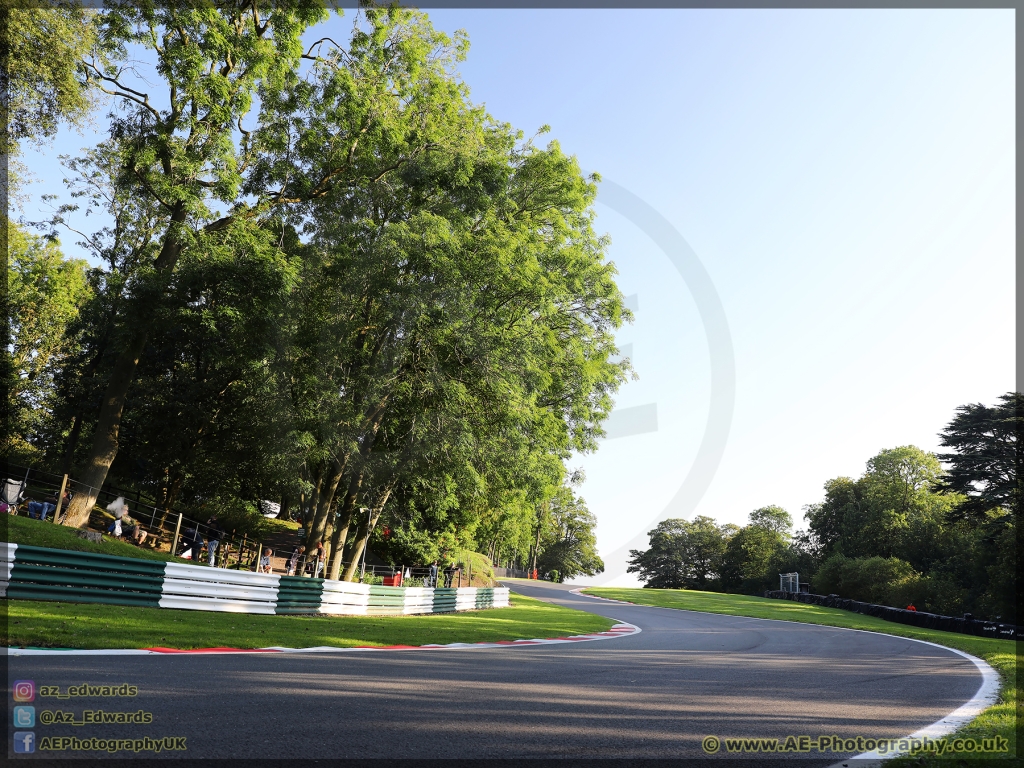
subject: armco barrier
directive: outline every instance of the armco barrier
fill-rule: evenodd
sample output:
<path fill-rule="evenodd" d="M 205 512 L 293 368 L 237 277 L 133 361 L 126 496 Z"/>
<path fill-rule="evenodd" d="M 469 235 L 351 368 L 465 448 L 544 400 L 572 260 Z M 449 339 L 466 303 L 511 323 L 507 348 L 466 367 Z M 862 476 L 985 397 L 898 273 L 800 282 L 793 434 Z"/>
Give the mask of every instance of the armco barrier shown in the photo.
<path fill-rule="evenodd" d="M 279 576 L 278 596 L 275 609 L 277 614 L 308 614 L 318 612 L 321 601 L 324 580 L 317 578 L 304 578 L 293 576 Z"/>
<path fill-rule="evenodd" d="M 509 591 L 506 587 L 442 589 L 374 586 L 356 583 L 258 573 L 4 543 L 0 543 L 0 598 L 102 603 L 179 609 L 262 614 L 391 615 L 438 613 L 509 606 Z"/>
<path fill-rule="evenodd" d="M 163 583 L 165 563 L 83 552 L 60 550 L 24 545 L 8 544 L 3 554 L 10 566 L 5 595 L 9 599 L 55 600 L 158 607 Z"/>
<path fill-rule="evenodd" d="M 171 608 L 266 614 L 275 614 L 281 576 L 225 569 L 186 565 L 167 562 L 159 607 Z"/>
<path fill-rule="evenodd" d="M 1009 624 L 975 620 L 967 617 L 958 618 L 867 603 L 831 595 L 827 596 L 774 590 L 769 590 L 763 595 L 767 598 L 784 599 L 846 610 L 916 627 L 1010 640 L 1024 640 L 1024 632 L 1021 627 Z"/>

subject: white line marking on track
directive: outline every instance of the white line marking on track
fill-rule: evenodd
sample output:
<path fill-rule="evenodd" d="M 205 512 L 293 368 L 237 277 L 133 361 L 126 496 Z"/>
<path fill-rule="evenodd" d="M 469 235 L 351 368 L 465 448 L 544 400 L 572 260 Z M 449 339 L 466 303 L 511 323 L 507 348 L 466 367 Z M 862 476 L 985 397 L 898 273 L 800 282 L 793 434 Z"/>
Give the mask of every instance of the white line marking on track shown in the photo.
<path fill-rule="evenodd" d="M 922 740 L 927 737 L 933 740 L 948 736 L 974 719 L 985 709 L 997 703 L 1000 686 L 999 674 L 985 661 L 965 652 L 939 644 L 912 638 L 902 638 L 953 652 L 973 662 L 984 678 L 979 688 L 973 697 L 959 708 L 929 725 L 899 740 Z M 871 768 L 882 765 L 886 761 L 907 753 L 908 751 L 880 753 L 876 750 L 859 754 L 845 760 L 839 761 L 828 768 L 846 768 L 852 760 L 858 761 L 855 768 Z M 850 630 L 878 634 L 885 634 L 862 630 Z"/>
<path fill-rule="evenodd" d="M 932 642 L 887 633 L 780 619 L 768 619 L 756 617 L 747 617 L 730 614 L 710 614 L 730 616 L 758 621 L 775 621 L 886 636 L 923 644 L 949 651 L 971 661 L 982 675 L 982 684 L 970 700 L 952 712 L 933 723 L 907 736 L 887 741 L 936 739 L 948 736 L 974 719 L 984 710 L 997 703 L 1000 686 L 999 674 L 983 660 L 960 650 Z M 856 768 L 874 768 L 893 758 L 906 754 L 906 752 L 892 751 L 882 754 L 876 750 L 859 754 L 832 764 L 827 768 L 849 768 L 850 761 L 857 760 Z M 658 606 L 649 606 L 584 594 L 580 590 L 590 587 L 581 587 L 570 592 L 579 595 L 609 602 L 617 602 L 641 607 L 701 613 L 707 612 Z"/>
<path fill-rule="evenodd" d="M 606 632 L 557 638 L 518 639 L 511 641 L 470 643 L 430 644 L 418 646 L 378 646 L 341 647 L 323 646 L 304 648 L 272 647 L 257 649 L 214 648 L 189 650 L 167 649 L 100 649 L 90 650 L 68 649 L 4 648 L 2 655 L 13 656 L 153 655 L 158 656 L 199 655 L 338 653 L 459 649 L 510 648 L 585 642 L 614 639 L 640 633 L 641 629 L 635 625 L 613 619 L 619 622 Z"/>

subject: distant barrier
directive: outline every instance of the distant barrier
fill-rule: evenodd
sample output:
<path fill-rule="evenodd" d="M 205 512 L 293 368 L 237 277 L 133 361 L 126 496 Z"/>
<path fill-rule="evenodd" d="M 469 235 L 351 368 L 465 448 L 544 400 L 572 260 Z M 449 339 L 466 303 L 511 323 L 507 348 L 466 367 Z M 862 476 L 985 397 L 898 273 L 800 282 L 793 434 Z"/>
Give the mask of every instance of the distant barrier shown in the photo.
<path fill-rule="evenodd" d="M 764 593 L 765 598 L 784 599 L 846 610 L 916 627 L 1010 640 L 1024 640 L 1022 628 L 1015 625 L 976 620 L 967 616 L 958 618 L 861 602 L 832 595 L 828 596 L 770 590 Z"/>
<path fill-rule="evenodd" d="M 492 570 L 496 578 L 517 578 L 528 579 L 531 572 L 527 570 L 495 567 Z"/>
<path fill-rule="evenodd" d="M 348 582 L 257 573 L 6 543 L 0 543 L 0 598 L 99 603 L 193 610 L 262 614 L 389 615 L 442 613 L 509 606 L 509 588 L 448 588 L 386 587 Z"/>

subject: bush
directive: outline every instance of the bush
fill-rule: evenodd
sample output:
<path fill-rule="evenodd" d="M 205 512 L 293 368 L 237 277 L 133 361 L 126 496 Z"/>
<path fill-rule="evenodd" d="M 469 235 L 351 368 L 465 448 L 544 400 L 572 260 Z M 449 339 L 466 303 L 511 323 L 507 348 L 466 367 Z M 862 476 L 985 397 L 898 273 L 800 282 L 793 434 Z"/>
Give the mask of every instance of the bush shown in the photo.
<path fill-rule="evenodd" d="M 816 591 L 822 594 L 836 594 L 842 597 L 875 604 L 903 607 L 910 603 L 926 602 L 928 589 L 927 581 L 906 562 L 897 558 L 870 557 L 866 558 L 847 558 L 841 554 L 836 554 L 827 559 L 812 578 Z"/>
<path fill-rule="evenodd" d="M 221 528 L 230 536 L 234 530 L 234 536 L 240 539 L 243 535 L 258 540 L 266 536 L 274 527 L 273 523 L 262 514 L 254 503 L 243 501 L 239 499 L 218 497 L 204 505 L 190 515 L 203 524 L 211 515 L 216 515 Z"/>

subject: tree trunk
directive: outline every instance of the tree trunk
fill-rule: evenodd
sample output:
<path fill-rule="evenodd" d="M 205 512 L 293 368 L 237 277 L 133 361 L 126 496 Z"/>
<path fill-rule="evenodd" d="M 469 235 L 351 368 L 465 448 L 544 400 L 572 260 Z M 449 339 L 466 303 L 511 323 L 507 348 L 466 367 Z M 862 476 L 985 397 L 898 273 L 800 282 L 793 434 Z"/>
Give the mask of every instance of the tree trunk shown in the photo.
<path fill-rule="evenodd" d="M 103 400 L 95 429 L 93 442 L 88 461 L 78 481 L 83 487 L 71 501 L 63 524 L 72 527 L 80 527 L 86 524 L 107 476 L 110 467 L 117 454 L 119 428 L 127 393 L 134 378 L 137 363 L 148 337 L 148 331 L 140 328 L 133 336 L 127 348 L 122 351 L 117 360 Z"/>
<path fill-rule="evenodd" d="M 66 447 L 60 469 L 60 474 L 71 474 L 71 470 L 73 462 L 74 453 L 77 446 L 81 429 L 82 416 L 81 409 L 72 417 L 72 428 L 66 442 Z"/>
<path fill-rule="evenodd" d="M 328 515 L 336 493 L 337 488 L 345 472 L 347 465 L 347 455 L 341 459 L 337 457 L 333 458 L 326 472 L 320 476 L 311 506 L 312 519 L 307 521 L 307 536 L 305 544 L 308 552 L 314 547 L 317 541 L 324 541 L 327 525 Z"/>
<path fill-rule="evenodd" d="M 334 520 L 330 518 L 336 517 L 336 508 L 332 508 L 328 521 L 325 527 L 324 536 L 324 577 L 328 578 L 327 573 L 333 549 L 333 534 L 335 530 Z"/>
<path fill-rule="evenodd" d="M 341 562 L 349 528 L 358 502 L 369 456 L 373 448 L 383 416 L 383 408 L 386 398 L 365 417 L 370 420 L 369 429 L 363 433 L 363 439 L 353 464 L 353 472 L 345 499 L 335 524 L 335 529 L 332 541 L 332 559 L 330 565 L 330 578 L 337 580 L 340 573 Z M 350 456 L 346 455 L 346 463 Z"/>
<path fill-rule="evenodd" d="M 330 564 L 330 578 L 337 580 L 340 574 L 341 559 L 347 539 L 347 534 L 357 506 L 365 471 L 363 467 L 351 479 L 349 485 L 339 517 L 336 523 L 333 541 L 335 555 Z"/>
<path fill-rule="evenodd" d="M 167 488 L 163 503 L 163 512 L 161 518 L 160 527 L 163 527 L 168 517 L 172 515 L 172 508 L 183 483 L 184 477 L 183 472 L 179 469 Z"/>
<path fill-rule="evenodd" d="M 85 414 L 82 395 L 79 391 L 78 400 L 78 405 L 72 420 L 72 428 L 65 445 L 65 449 L 60 474 L 71 474 L 73 466 L 75 452 L 77 448 L 81 433 L 82 424 Z M 100 340 L 96 354 L 91 358 L 82 375 L 81 382 L 90 381 L 95 375 L 103 358 L 105 347 L 109 340 L 109 322 Z"/>
<path fill-rule="evenodd" d="M 143 297 L 135 304 L 140 310 L 122 319 L 133 330 L 127 345 L 118 355 L 105 391 L 95 429 L 92 446 L 79 481 L 85 487 L 71 500 L 64 524 L 70 527 L 80 527 L 86 524 L 117 453 L 119 429 L 128 391 L 134 379 L 138 361 L 145 347 L 158 299 L 162 292 L 162 285 L 156 285 L 152 295 Z M 170 216 L 170 228 L 153 266 L 163 284 L 171 274 L 181 252 L 181 247 L 173 230 L 185 222 L 186 212 L 184 204 L 178 203 Z"/>
<path fill-rule="evenodd" d="M 351 560 L 341 580 L 353 582 L 360 558 L 368 543 L 368 539 L 374 528 L 391 493 L 393 484 L 384 493 L 376 507 L 369 512 L 366 519 L 356 531 L 356 540 L 353 546 Z"/>
<path fill-rule="evenodd" d="M 533 556 L 531 572 L 536 570 L 537 566 L 537 560 L 539 552 L 540 539 L 541 533 L 541 527 L 542 526 L 538 525 L 536 537 L 536 540 L 533 551 Z"/>

